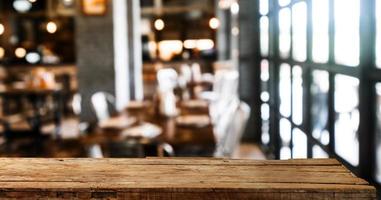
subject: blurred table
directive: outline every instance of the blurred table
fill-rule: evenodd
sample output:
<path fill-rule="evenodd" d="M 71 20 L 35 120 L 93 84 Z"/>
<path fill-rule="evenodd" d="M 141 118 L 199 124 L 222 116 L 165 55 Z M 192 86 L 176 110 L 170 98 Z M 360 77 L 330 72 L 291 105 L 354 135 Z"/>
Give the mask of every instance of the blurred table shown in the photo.
<path fill-rule="evenodd" d="M 268 200 L 285 199 L 305 200 L 310 199 L 367 199 L 371 200 L 376 199 L 376 189 L 365 181 L 355 176 L 337 161 L 325 159 L 309 160 L 260 161 L 248 160 L 210 159 L 195 158 L 191 159 L 162 159 L 158 158 L 140 159 L 5 159 L 0 159 L 0 198 L 29 199 L 182 199 L 264 199 Z"/>
<path fill-rule="evenodd" d="M 200 156 L 212 156 L 216 147 L 216 141 L 213 124 L 209 120 L 206 122 L 200 122 L 202 126 L 182 125 L 178 123 L 178 117 L 167 117 L 157 114 L 154 107 L 150 102 L 148 104 L 139 108 L 138 106 L 134 106 L 126 108 L 125 112 L 113 118 L 120 118 L 121 115 L 136 119 L 136 122 L 129 128 L 146 123 L 152 124 L 162 129 L 161 134 L 154 137 L 137 137 L 142 143 L 169 143 L 174 149 L 176 155 L 187 156 L 197 155 Z M 102 128 L 98 127 L 96 133 L 86 138 L 86 142 L 89 143 L 97 144 L 107 141 L 122 141 L 126 139 L 126 136 L 122 134 L 126 129 L 117 126 L 113 128 Z M 180 116 L 200 116 L 200 119 L 205 120 L 205 117 L 209 118 L 207 109 L 196 109 L 194 113 L 192 109 L 188 109 L 180 104 L 179 102 Z"/>

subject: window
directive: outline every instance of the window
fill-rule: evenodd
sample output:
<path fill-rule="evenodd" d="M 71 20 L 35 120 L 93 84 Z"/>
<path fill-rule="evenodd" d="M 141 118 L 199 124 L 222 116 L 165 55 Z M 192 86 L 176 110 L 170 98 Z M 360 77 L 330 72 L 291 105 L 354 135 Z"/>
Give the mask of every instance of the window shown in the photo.
<path fill-rule="evenodd" d="M 269 47 L 269 20 L 267 16 L 262 16 L 260 20 L 260 49 L 262 56 L 266 56 L 268 55 Z"/>
<path fill-rule="evenodd" d="M 359 22 L 360 0 L 334 0 L 335 24 L 335 61 L 340 64 L 351 66 L 357 66 L 359 63 Z"/>
<path fill-rule="evenodd" d="M 335 100 L 334 105 L 336 114 L 335 129 L 335 152 L 342 157 L 347 161 L 356 167 L 359 163 L 359 144 L 358 137 L 359 115 L 358 104 L 359 106 L 359 95 L 358 91 L 359 87 L 359 79 L 343 75 L 336 75 L 335 80 Z"/>
<path fill-rule="evenodd" d="M 312 149 L 313 158 L 320 159 L 329 158 L 328 154 L 319 146 L 318 145 L 314 145 Z"/>
<path fill-rule="evenodd" d="M 292 27 L 293 35 L 292 39 L 293 43 L 293 58 L 298 61 L 302 62 L 306 60 L 307 52 L 307 6 L 305 2 L 300 2 L 296 4 L 295 4 L 292 9 Z"/>
<path fill-rule="evenodd" d="M 279 6 L 286 6 L 290 4 L 291 2 L 291 0 L 278 0 Z"/>
<path fill-rule="evenodd" d="M 376 44 L 375 48 L 376 52 L 376 63 L 378 68 L 381 68 L 381 2 L 380 0 L 376 0 Z"/>
<path fill-rule="evenodd" d="M 260 14 L 263 15 L 267 15 L 269 11 L 269 0 L 260 0 L 260 5 L 259 3 L 260 9 Z"/>
<path fill-rule="evenodd" d="M 298 125 L 301 125 L 303 121 L 303 85 L 302 68 L 299 66 L 294 66 L 292 70 L 292 77 L 293 75 L 292 82 L 292 118 L 294 123 Z"/>
<path fill-rule="evenodd" d="M 280 55 L 282 58 L 286 58 L 289 57 L 291 46 L 291 13 L 290 8 L 284 8 L 279 11 L 279 47 Z"/>
<path fill-rule="evenodd" d="M 312 118 L 312 125 L 313 123 L 312 132 L 312 136 L 319 141 L 324 145 L 328 145 L 330 138 L 328 130 L 328 117 L 329 107 L 328 109 L 329 76 L 328 72 L 324 71 L 317 70 L 312 72 L 312 78 L 311 90 L 312 102 L 311 110 Z"/>
<path fill-rule="evenodd" d="M 299 129 L 297 129 L 297 128 L 293 130 L 293 134 L 292 138 L 293 142 L 293 148 L 292 152 L 294 160 L 295 159 L 300 159 L 307 158 L 307 138 L 306 134 Z"/>
<path fill-rule="evenodd" d="M 312 27 L 313 31 L 312 52 L 312 58 L 314 62 L 323 63 L 328 62 L 329 54 L 329 0 L 312 0 Z"/>
<path fill-rule="evenodd" d="M 381 83 L 377 83 L 376 86 L 376 99 L 377 107 L 376 105 L 377 110 L 376 117 L 377 124 L 376 129 L 376 171 L 376 180 L 379 182 L 381 182 Z"/>
<path fill-rule="evenodd" d="M 266 114 L 262 116 L 262 141 L 265 147 L 278 159 L 301 158 L 327 158 L 331 156 L 337 158 L 356 173 L 365 175 L 374 178 L 370 182 L 379 182 L 381 187 L 381 0 L 370 1 L 362 0 L 277 0 L 278 5 L 268 4 L 270 12 L 266 14 L 268 21 L 266 28 L 270 42 L 262 42 L 269 46 L 267 55 L 261 55 L 261 59 L 266 59 L 267 63 L 272 63 L 270 77 L 266 82 L 261 92 L 262 110 Z M 373 163 L 360 162 L 362 156 L 370 156 L 376 159 L 369 159 Z M 261 67 L 263 77 L 268 78 L 268 68 Z M 364 149 L 369 155 L 360 154 L 360 149 Z M 368 145 L 362 141 L 374 141 Z M 366 60 L 375 55 L 374 60 Z M 360 31 L 360 26 L 365 28 Z"/>
<path fill-rule="evenodd" d="M 279 74 L 280 78 L 279 85 L 280 105 L 280 112 L 284 117 L 288 117 L 291 116 L 291 69 L 290 65 L 286 64 L 282 64 L 280 67 L 280 70 Z"/>

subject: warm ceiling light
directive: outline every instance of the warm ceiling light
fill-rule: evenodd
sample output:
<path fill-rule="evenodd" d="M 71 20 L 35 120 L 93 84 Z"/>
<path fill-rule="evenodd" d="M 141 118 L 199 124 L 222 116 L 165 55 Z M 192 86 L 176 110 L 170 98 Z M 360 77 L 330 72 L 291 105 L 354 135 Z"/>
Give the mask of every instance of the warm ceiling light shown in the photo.
<path fill-rule="evenodd" d="M 27 0 L 31 3 L 35 3 L 37 0 Z"/>
<path fill-rule="evenodd" d="M 165 24 L 163 20 L 162 19 L 158 19 L 154 22 L 154 26 L 156 30 L 160 31 L 164 29 L 165 28 Z"/>
<path fill-rule="evenodd" d="M 55 22 L 50 21 L 50 22 L 47 23 L 46 28 L 47 32 L 51 34 L 54 34 L 57 30 L 57 26 Z"/>
<path fill-rule="evenodd" d="M 210 39 L 199 39 L 201 40 L 197 40 L 197 49 L 201 51 L 208 50 L 210 50 L 214 48 L 214 41 Z"/>
<path fill-rule="evenodd" d="M 64 5 L 67 6 L 71 6 L 73 4 L 73 0 L 62 0 Z"/>
<path fill-rule="evenodd" d="M 4 33 L 5 29 L 3 24 L 0 24 L 0 35 L 2 35 Z"/>
<path fill-rule="evenodd" d="M 17 58 L 24 58 L 26 55 L 26 50 L 24 48 L 20 47 L 15 50 L 15 54 Z"/>
<path fill-rule="evenodd" d="M 214 17 L 210 19 L 209 24 L 209 25 L 211 29 L 215 29 L 219 28 L 220 25 L 220 21 L 216 18 Z"/>
<path fill-rule="evenodd" d="M 185 47 L 183 48 L 189 49 L 193 49 L 197 47 L 197 40 L 189 39 L 190 40 L 185 40 L 183 46 Z"/>
<path fill-rule="evenodd" d="M 0 59 L 3 59 L 5 55 L 5 51 L 4 48 L 0 47 Z"/>

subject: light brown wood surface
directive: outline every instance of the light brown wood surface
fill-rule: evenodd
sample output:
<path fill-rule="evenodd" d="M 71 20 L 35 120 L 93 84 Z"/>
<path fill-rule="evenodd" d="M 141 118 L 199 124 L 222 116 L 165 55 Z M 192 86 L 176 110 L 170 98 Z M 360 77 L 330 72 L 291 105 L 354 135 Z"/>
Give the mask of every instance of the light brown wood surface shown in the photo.
<path fill-rule="evenodd" d="M 37 199 L 135 199 L 376 199 L 376 190 L 365 181 L 356 177 L 335 160 L 300 160 L 278 161 L 263 161 L 212 159 L 203 158 L 197 159 L 177 158 L 173 159 L 159 158 L 135 159 L 38 159 L 2 158 L 0 162 L 0 198 Z"/>

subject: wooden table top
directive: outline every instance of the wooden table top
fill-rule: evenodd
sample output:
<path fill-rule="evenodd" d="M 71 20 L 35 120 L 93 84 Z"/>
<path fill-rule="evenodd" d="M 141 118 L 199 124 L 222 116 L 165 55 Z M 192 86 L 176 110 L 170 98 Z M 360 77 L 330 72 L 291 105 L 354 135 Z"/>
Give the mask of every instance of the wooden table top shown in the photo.
<path fill-rule="evenodd" d="M 164 158 L 130 159 L 38 159 L 2 158 L 0 162 L 0 198 L 66 198 L 87 199 L 91 198 L 124 199 L 376 199 L 376 190 L 365 181 L 356 177 L 335 160 L 299 160 L 277 161 L 232 160 L 222 159 L 188 159 L 178 158 L 174 159 Z"/>

